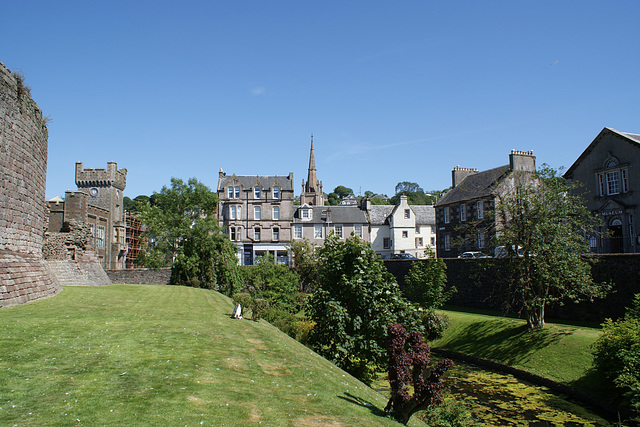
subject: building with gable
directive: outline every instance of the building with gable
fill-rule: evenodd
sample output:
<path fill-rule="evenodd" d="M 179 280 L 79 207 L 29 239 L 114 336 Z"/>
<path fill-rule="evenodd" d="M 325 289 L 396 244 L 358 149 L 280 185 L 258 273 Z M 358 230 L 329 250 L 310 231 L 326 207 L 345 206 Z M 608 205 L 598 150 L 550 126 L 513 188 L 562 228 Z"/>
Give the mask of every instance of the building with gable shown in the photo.
<path fill-rule="evenodd" d="M 280 263 L 288 263 L 288 255 L 287 246 L 291 239 L 291 224 L 293 220 L 294 207 L 293 182 L 293 172 L 286 176 L 270 176 L 228 175 L 220 169 L 217 190 L 219 201 L 217 213 L 219 224 L 238 247 L 238 255 L 241 265 L 253 265 L 256 258 L 269 253 L 273 255 L 275 260 Z"/>
<path fill-rule="evenodd" d="M 640 145 L 640 134 L 626 133 L 605 127 L 564 174 L 567 179 L 584 184 L 579 190 L 587 208 L 598 215 L 602 220 L 602 225 L 589 238 L 592 253 L 631 253 L 640 251 L 640 240 L 635 225 L 640 213 Z"/>
<path fill-rule="evenodd" d="M 373 205 L 367 200 L 363 202 L 363 207 L 367 214 L 370 228 L 370 240 L 373 250 L 385 260 L 396 254 L 408 254 L 420 258 L 426 258 L 431 254 L 435 254 L 436 242 L 435 208 L 431 205 L 409 205 L 406 196 L 402 194 L 399 204 L 395 206 L 389 205 Z"/>
<path fill-rule="evenodd" d="M 517 180 L 523 178 L 528 179 L 529 174 L 523 175 L 519 172 L 532 172 L 536 171 L 535 158 L 532 151 L 527 152 L 512 150 L 509 156 L 509 164 L 480 172 L 476 169 L 455 167 L 452 172 L 452 188 L 436 203 L 437 249 L 437 257 L 456 257 L 466 251 L 481 251 L 488 255 L 493 255 L 494 249 L 493 243 L 497 229 L 494 217 L 492 213 L 500 196 L 514 190 Z"/>
<path fill-rule="evenodd" d="M 312 206 L 305 204 L 296 209 L 293 221 L 293 239 L 307 239 L 312 243 L 318 245 L 322 245 L 331 232 L 341 239 L 345 239 L 353 234 L 368 242 L 369 240 L 369 230 L 367 218 L 364 211 L 358 206 Z"/>

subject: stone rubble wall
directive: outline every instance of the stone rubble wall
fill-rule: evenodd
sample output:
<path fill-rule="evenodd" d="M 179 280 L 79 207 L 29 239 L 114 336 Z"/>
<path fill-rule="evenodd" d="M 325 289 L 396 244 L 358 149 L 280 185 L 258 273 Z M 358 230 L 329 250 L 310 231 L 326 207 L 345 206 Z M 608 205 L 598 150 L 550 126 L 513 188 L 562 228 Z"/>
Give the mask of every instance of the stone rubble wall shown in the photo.
<path fill-rule="evenodd" d="M 120 284 L 150 284 L 165 285 L 169 283 L 171 272 L 171 268 L 164 268 L 156 270 L 143 268 L 139 268 L 135 269 L 115 270 L 107 270 L 106 272 L 112 282 Z"/>
<path fill-rule="evenodd" d="M 29 89 L 19 75 L 11 73 L 0 61 L 0 307 L 18 304 L 54 295 L 61 290 L 59 285 L 50 275 L 42 255 L 43 237 L 45 226 L 45 195 L 48 141 L 48 131 L 41 111 L 30 96 Z"/>

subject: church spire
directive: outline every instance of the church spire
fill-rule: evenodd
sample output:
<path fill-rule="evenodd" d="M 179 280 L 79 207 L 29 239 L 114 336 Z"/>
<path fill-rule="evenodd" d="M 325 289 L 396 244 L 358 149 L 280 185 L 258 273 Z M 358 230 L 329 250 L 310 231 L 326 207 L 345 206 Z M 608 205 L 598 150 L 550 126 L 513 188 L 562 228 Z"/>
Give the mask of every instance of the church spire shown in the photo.
<path fill-rule="evenodd" d="M 311 193 L 316 192 L 317 182 L 317 176 L 316 171 L 314 151 L 313 140 L 313 133 L 311 136 L 311 144 L 309 164 L 308 173 L 307 184 L 305 190 L 305 192 Z"/>

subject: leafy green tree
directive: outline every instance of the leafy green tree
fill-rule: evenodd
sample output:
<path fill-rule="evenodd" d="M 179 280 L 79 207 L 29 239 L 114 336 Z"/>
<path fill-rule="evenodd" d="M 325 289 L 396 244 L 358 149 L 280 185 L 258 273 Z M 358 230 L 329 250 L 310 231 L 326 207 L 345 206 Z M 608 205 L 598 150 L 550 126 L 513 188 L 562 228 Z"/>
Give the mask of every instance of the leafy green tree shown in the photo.
<path fill-rule="evenodd" d="M 457 291 L 454 286 L 445 291 L 447 284 L 446 265 L 442 259 L 429 258 L 412 262 L 410 270 L 404 278 L 405 284 L 404 293 L 409 300 L 418 304 L 423 308 L 429 310 L 433 310 L 441 308 L 448 299 Z"/>
<path fill-rule="evenodd" d="M 152 196 L 154 203 L 139 203 L 140 218 L 147 228 L 143 236 L 150 243 L 143 256 L 138 261 L 149 267 L 172 265 L 171 283 L 210 288 L 218 287 L 231 296 L 240 283 L 237 265 L 237 248 L 218 227 L 215 213 L 217 208 L 218 198 L 210 189 L 193 177 L 185 183 L 182 179 L 172 178 L 170 188 L 165 186 Z"/>
<path fill-rule="evenodd" d="M 123 199 L 123 207 L 125 211 L 130 211 L 130 212 L 135 210 L 135 203 L 132 199 L 127 196 L 124 196 Z"/>
<path fill-rule="evenodd" d="M 331 206 L 336 206 L 339 204 L 340 200 L 339 196 L 335 193 L 332 192 L 327 195 L 327 204 Z"/>
<path fill-rule="evenodd" d="M 276 305 L 294 313 L 300 310 L 300 293 L 299 276 L 286 265 L 274 263 L 274 256 L 269 253 L 257 258 L 255 265 L 247 267 L 246 277 L 248 290 L 255 298 L 266 299 L 272 307 Z"/>
<path fill-rule="evenodd" d="M 510 305 L 524 310 L 529 328 L 544 328 L 545 307 L 549 304 L 562 304 L 565 300 L 578 301 L 605 296 L 609 285 L 595 283 L 591 275 L 591 264 L 582 255 L 590 250 L 585 237 L 594 231 L 595 218 L 585 207 L 575 191 L 575 186 L 556 174 L 555 170 L 544 166 L 538 173 L 520 172 L 514 174 L 513 188 L 499 199 L 495 209 L 495 217 L 498 229 L 496 245 L 505 247 L 507 255 L 506 266 L 509 276 L 507 292 L 511 299 Z"/>
<path fill-rule="evenodd" d="M 150 203 L 150 197 L 145 195 L 137 195 L 133 200 L 136 205 L 140 204 L 145 205 L 148 203 Z"/>
<path fill-rule="evenodd" d="M 404 181 L 405 182 L 400 182 L 396 185 L 395 190 L 396 194 L 390 199 L 390 203 L 395 205 L 399 204 L 401 195 L 406 195 L 409 204 L 420 205 L 433 204 L 438 198 L 432 193 L 439 193 L 434 191 L 427 193 L 417 183 Z"/>
<path fill-rule="evenodd" d="M 382 199 L 382 198 L 377 196 L 370 199 L 372 204 L 375 205 L 391 205 L 391 204 L 390 200 L 386 199 Z"/>
<path fill-rule="evenodd" d="M 334 193 L 341 199 L 342 199 L 349 195 L 354 194 L 352 189 L 341 185 L 339 185 L 334 189 L 333 193 Z"/>
<path fill-rule="evenodd" d="M 640 294 L 636 294 L 634 299 L 633 306 L 628 308 L 624 318 L 614 321 L 608 318 L 603 325 L 602 334 L 593 345 L 594 367 L 621 392 L 624 401 L 634 412 L 635 422 L 640 421 Z"/>
<path fill-rule="evenodd" d="M 314 288 L 318 278 L 318 272 L 319 264 L 316 251 L 317 247 L 306 238 L 304 239 L 292 241 L 289 247 L 289 250 L 293 258 L 293 270 L 297 273 L 300 278 L 300 290 L 304 292 L 309 292 Z"/>
<path fill-rule="evenodd" d="M 318 249 L 320 264 L 317 287 L 309 300 L 308 309 L 311 319 L 316 323 L 309 336 L 309 345 L 320 354 L 363 381 L 370 382 L 376 370 L 381 370 L 386 364 L 385 343 L 388 325 L 394 323 L 402 323 L 414 330 L 419 329 L 417 313 L 407 301 L 401 296 L 399 287 L 394 278 L 386 269 L 382 261 L 366 242 L 355 236 L 342 240 L 332 234 L 325 241 L 324 246 Z"/>

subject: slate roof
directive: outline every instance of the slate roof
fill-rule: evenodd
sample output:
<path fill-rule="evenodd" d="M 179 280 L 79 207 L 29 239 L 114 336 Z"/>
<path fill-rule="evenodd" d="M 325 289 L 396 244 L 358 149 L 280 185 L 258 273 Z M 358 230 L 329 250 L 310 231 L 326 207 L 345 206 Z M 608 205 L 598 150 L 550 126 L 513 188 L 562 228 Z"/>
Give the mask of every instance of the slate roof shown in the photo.
<path fill-rule="evenodd" d="M 438 202 L 435 206 L 440 206 L 458 203 L 469 200 L 477 199 L 492 195 L 497 185 L 510 169 L 509 165 L 499 167 L 476 173 L 467 176 L 454 188 L 445 194 Z"/>
<path fill-rule="evenodd" d="M 293 191 L 293 182 L 289 178 L 289 176 L 267 176 L 249 175 L 251 176 L 238 175 L 232 174 L 234 175 L 226 175 L 219 180 L 218 186 L 218 190 L 225 188 L 231 185 L 235 182 L 238 182 L 241 187 L 246 190 L 254 187 L 258 182 L 262 189 L 269 189 L 275 186 L 279 186 L 282 191 Z"/>
<path fill-rule="evenodd" d="M 369 222 L 373 225 L 382 225 L 386 223 L 388 218 L 391 214 L 395 207 L 396 206 L 390 205 L 372 205 L 368 210 L 369 218 Z"/>
<path fill-rule="evenodd" d="M 435 210 L 434 206 L 430 205 L 410 205 L 410 207 L 416 215 L 416 224 L 423 225 L 432 225 L 436 223 L 435 218 Z"/>
<path fill-rule="evenodd" d="M 329 215 L 331 224 L 367 224 L 367 219 L 364 211 L 357 206 L 299 206 L 295 213 L 293 222 L 299 224 L 309 223 L 316 224 L 326 223 Z M 312 218 L 309 220 L 302 220 L 300 217 L 299 212 L 301 208 L 310 208 L 312 211 Z"/>
<path fill-rule="evenodd" d="M 629 143 L 640 146 L 640 135 L 638 134 L 620 132 L 612 128 L 605 127 L 596 137 L 576 160 L 568 169 L 563 176 L 571 180 L 573 172 L 578 165 L 587 156 L 588 156 L 601 139 L 601 137 L 608 133 L 612 133 L 626 139 Z"/>

